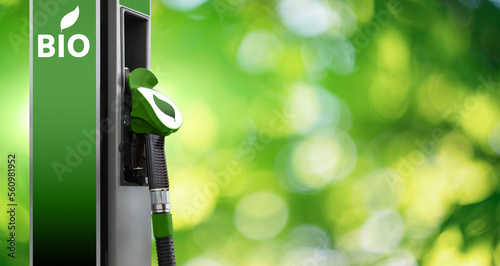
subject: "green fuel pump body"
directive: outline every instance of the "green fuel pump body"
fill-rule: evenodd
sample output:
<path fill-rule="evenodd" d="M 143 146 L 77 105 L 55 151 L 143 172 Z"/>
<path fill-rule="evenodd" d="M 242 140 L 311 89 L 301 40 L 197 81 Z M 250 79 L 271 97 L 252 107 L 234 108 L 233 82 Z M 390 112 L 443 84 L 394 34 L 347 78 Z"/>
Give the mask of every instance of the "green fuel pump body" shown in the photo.
<path fill-rule="evenodd" d="M 30 41 L 31 86 L 30 156 L 30 186 L 30 262 L 35 265 L 66 265 L 131 266 L 151 264 L 151 223 L 149 206 L 154 206 L 153 222 L 157 239 L 172 237 L 171 215 L 167 212 L 168 184 L 166 166 L 156 167 L 154 160 L 162 160 L 164 136 L 175 132 L 182 122 L 182 117 L 173 103 L 153 89 L 156 79 L 148 70 L 151 66 L 151 0 L 82 0 L 62 1 L 30 0 L 30 27 L 33 32 Z M 131 79 L 132 90 L 128 89 L 127 69 L 147 80 Z M 153 175 L 164 181 L 150 180 Z M 53 247 L 57 247 L 57 256 L 53 252 Z M 153 191 L 151 199 L 147 191 Z"/>

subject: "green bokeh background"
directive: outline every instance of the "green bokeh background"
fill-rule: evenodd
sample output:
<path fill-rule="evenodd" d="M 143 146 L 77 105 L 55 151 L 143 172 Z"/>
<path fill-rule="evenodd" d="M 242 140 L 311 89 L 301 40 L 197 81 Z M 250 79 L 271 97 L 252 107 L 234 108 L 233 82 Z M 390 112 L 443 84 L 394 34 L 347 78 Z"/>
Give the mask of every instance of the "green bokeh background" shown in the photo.
<path fill-rule="evenodd" d="M 177 261 L 183 265 L 500 265 L 500 206 L 499 185 L 500 124 L 500 2 L 495 0 L 433 1 L 429 0 L 339 1 L 162 0 L 152 2 L 152 70 L 159 78 L 159 90 L 174 100 L 183 113 L 184 126 L 165 140 L 170 173 Z M 19 0 L 0 0 L 2 103 L 1 156 L 13 151 L 28 159 L 29 69 L 27 29 L 28 2 Z M 24 194 L 17 199 L 24 209 L 18 222 L 28 224 L 28 172 L 17 186 Z M 28 239 L 26 235 L 19 238 L 21 248 L 27 248 Z M 28 169 L 28 161 L 19 161 L 19 169 Z M 8 217 L 1 211 L 0 217 L 3 222 Z"/>

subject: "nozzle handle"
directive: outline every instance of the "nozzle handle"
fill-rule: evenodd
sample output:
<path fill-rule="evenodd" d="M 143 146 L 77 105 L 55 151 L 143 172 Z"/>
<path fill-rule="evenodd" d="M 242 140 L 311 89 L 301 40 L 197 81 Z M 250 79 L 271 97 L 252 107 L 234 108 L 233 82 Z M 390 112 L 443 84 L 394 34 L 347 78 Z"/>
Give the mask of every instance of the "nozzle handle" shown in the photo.
<path fill-rule="evenodd" d="M 148 167 L 148 181 L 150 189 L 164 189 L 169 190 L 169 184 L 165 153 L 164 148 L 164 137 L 151 134 L 146 134 L 146 155 Z"/>

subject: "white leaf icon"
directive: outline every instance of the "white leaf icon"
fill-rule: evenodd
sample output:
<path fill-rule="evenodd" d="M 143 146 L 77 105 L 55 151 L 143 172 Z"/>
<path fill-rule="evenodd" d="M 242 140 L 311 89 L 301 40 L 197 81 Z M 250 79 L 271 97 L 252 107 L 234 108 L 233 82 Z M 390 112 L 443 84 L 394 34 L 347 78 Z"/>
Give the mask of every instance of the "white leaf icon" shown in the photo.
<path fill-rule="evenodd" d="M 61 30 L 62 33 L 62 30 L 70 27 L 78 20 L 79 14 L 79 6 L 77 6 L 76 9 L 65 15 L 62 19 L 60 24 Z"/>

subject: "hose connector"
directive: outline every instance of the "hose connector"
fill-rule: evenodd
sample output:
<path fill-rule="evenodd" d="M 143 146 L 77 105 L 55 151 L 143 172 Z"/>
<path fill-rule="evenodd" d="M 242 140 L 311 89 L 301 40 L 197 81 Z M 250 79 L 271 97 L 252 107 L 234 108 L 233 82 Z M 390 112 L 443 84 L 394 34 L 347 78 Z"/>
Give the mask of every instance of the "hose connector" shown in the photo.
<path fill-rule="evenodd" d="M 171 206 L 170 203 L 169 190 L 164 188 L 159 188 L 161 189 L 152 189 L 150 190 L 151 202 L 151 209 L 153 214 L 170 213 Z"/>

